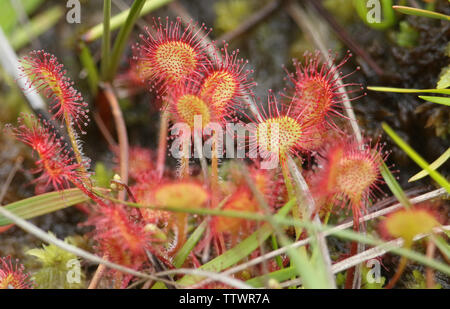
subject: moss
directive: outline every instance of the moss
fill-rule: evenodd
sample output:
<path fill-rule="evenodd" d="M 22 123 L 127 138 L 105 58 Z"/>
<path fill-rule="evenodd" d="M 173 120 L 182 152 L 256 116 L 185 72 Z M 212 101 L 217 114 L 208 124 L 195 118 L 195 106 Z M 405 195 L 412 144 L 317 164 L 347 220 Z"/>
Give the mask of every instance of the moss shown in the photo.
<path fill-rule="evenodd" d="M 37 288 L 44 289 L 77 289 L 85 287 L 84 276 L 83 272 L 81 271 L 80 262 L 77 257 L 77 256 L 58 247 L 52 244 L 48 245 L 44 245 L 41 249 L 37 248 L 29 250 L 25 253 L 36 258 L 37 258 L 41 266 L 38 271 L 33 274 L 32 277 L 36 284 Z M 69 237 L 65 239 L 66 244 L 77 240 Z"/>

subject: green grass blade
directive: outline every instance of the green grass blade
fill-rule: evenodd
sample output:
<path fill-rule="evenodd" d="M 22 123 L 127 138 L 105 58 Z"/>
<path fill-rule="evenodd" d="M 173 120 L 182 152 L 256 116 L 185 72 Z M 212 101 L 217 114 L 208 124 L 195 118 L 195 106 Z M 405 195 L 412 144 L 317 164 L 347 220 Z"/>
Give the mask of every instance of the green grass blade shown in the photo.
<path fill-rule="evenodd" d="M 450 16 L 443 14 L 427 10 L 416 8 L 409 7 L 405 6 L 393 6 L 392 8 L 395 10 L 404 14 L 430 18 L 446 20 L 446 21 L 450 21 Z"/>
<path fill-rule="evenodd" d="M 176 255 L 173 261 L 174 268 L 180 268 L 183 264 L 190 253 L 198 242 L 205 231 L 207 226 L 207 222 L 203 221 L 194 231 L 180 250 Z M 151 289 L 166 289 L 166 285 L 162 282 L 157 282 Z"/>
<path fill-rule="evenodd" d="M 24 219 L 28 219 L 53 212 L 77 204 L 91 200 L 83 192 L 78 189 L 69 189 L 56 192 L 46 193 L 11 203 L 3 207 L 20 217 Z M 10 220 L 0 215 L 0 226 L 4 226 L 12 223 Z"/>
<path fill-rule="evenodd" d="M 174 0 L 151 0 L 146 2 L 138 16 L 142 16 L 155 10 L 173 1 Z M 86 42 L 91 42 L 96 40 L 102 36 L 104 31 L 103 29 L 104 27 L 103 22 L 89 29 L 83 36 L 83 40 Z M 117 29 L 124 24 L 130 11 L 130 8 L 112 17 L 110 21 L 110 30 L 112 31 Z"/>
<path fill-rule="evenodd" d="M 175 257 L 173 261 L 173 265 L 177 268 L 181 267 L 185 261 L 187 257 L 193 249 L 200 239 L 205 231 L 207 226 L 207 222 L 203 221 L 194 231 L 183 246 L 179 251 Z"/>
<path fill-rule="evenodd" d="M 260 288 L 265 286 L 265 283 L 267 279 L 274 279 L 279 282 L 283 282 L 284 281 L 292 278 L 296 276 L 297 274 L 295 267 L 291 266 L 289 267 L 272 272 L 265 275 L 259 276 L 246 281 L 246 283 L 256 288 Z"/>
<path fill-rule="evenodd" d="M 427 171 L 432 178 L 441 186 L 448 192 L 450 193 L 450 183 L 440 174 L 432 169 L 428 163 L 413 149 L 398 136 L 386 123 L 382 123 L 382 126 L 385 131 L 396 143 L 402 150 L 406 152 L 408 156 L 422 168 Z"/>
<path fill-rule="evenodd" d="M 272 248 L 273 250 L 277 250 L 279 248 L 278 243 L 278 242 L 275 235 L 273 235 L 271 236 Z M 277 264 L 280 269 L 282 269 L 284 268 L 282 258 L 280 256 L 276 256 L 275 259 Z"/>
<path fill-rule="evenodd" d="M 387 92 L 404 93 L 432 93 L 445 94 L 450 95 L 450 89 L 408 89 L 402 88 L 384 87 L 368 86 L 367 89 L 373 91 Z"/>
<path fill-rule="evenodd" d="M 409 208 L 411 207 L 411 203 L 405 193 L 402 189 L 400 185 L 390 171 L 386 164 L 383 162 L 380 169 L 382 175 L 386 183 L 394 195 L 404 207 Z"/>
<path fill-rule="evenodd" d="M 447 258 L 450 258 L 450 246 L 444 239 L 444 238 L 439 235 L 434 235 L 433 237 L 433 241 L 439 249 L 443 255 L 444 254 Z"/>
<path fill-rule="evenodd" d="M 89 49 L 84 42 L 81 42 L 79 47 L 80 49 L 80 61 L 87 72 L 87 81 L 91 92 L 94 96 L 97 94 L 99 81 L 99 75 L 96 64 L 91 53 Z"/>
<path fill-rule="evenodd" d="M 220 272 L 225 269 L 234 265 L 249 255 L 258 248 L 260 244 L 266 240 L 273 232 L 273 230 L 269 224 L 265 223 L 264 225 L 233 248 L 229 250 L 200 267 L 201 270 Z M 202 280 L 202 277 L 188 275 L 180 279 L 178 283 L 185 286 L 190 286 Z M 295 204 L 295 200 L 291 200 L 281 209 L 275 217 L 282 217 L 286 216 Z"/>
<path fill-rule="evenodd" d="M 117 37 L 114 44 L 112 53 L 108 64 L 108 68 L 107 72 L 105 76 L 107 81 L 112 81 L 119 65 L 120 59 L 127 44 L 128 38 L 136 21 L 140 15 L 139 15 L 144 5 L 147 0 L 135 0 L 130 10 L 125 22 L 121 28 Z M 149 2 L 153 2 L 152 0 Z"/>
<path fill-rule="evenodd" d="M 446 162 L 450 157 L 450 146 L 439 158 L 430 164 L 430 168 L 434 170 L 436 170 Z M 422 170 L 422 171 L 418 173 L 409 179 L 408 182 L 413 182 L 423 178 L 427 176 L 428 174 L 429 173 L 425 170 Z"/>
<path fill-rule="evenodd" d="M 448 106 L 450 106 L 450 97 L 446 97 L 428 96 L 419 96 L 419 98 L 420 98 L 427 101 L 434 103 L 440 104 Z"/>

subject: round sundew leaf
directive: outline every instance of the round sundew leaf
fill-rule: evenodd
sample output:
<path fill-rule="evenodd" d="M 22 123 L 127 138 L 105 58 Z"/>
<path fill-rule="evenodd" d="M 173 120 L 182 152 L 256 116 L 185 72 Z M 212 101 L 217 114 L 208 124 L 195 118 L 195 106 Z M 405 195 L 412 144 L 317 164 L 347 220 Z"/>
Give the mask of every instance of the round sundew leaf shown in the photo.
<path fill-rule="evenodd" d="M 407 246 L 411 245 L 415 236 L 432 232 L 432 229 L 440 225 L 437 219 L 428 211 L 424 209 L 403 209 L 388 216 L 383 223 L 384 230 L 390 237 L 399 237 L 403 238 Z"/>
<path fill-rule="evenodd" d="M 208 76 L 203 83 L 201 91 L 201 95 L 209 97 L 213 105 L 218 109 L 224 109 L 228 102 L 232 100 L 238 87 L 238 83 L 230 72 L 224 71 L 217 71 Z"/>
<path fill-rule="evenodd" d="M 168 79 L 176 83 L 179 82 L 194 71 L 198 64 L 197 55 L 197 51 L 190 45 L 181 41 L 170 41 L 160 45 L 156 48 L 155 55 L 156 68 L 162 71 L 166 74 Z"/>
<path fill-rule="evenodd" d="M 192 129 L 194 126 L 194 116 L 201 116 L 202 125 L 205 126 L 211 121 L 211 115 L 209 106 L 202 100 L 199 96 L 191 94 L 185 94 L 177 98 L 174 104 L 178 117 L 179 116 L 180 120 L 188 124 Z"/>
<path fill-rule="evenodd" d="M 339 172 L 336 179 L 336 183 L 340 191 L 345 193 L 357 204 L 365 191 L 369 189 L 378 178 L 378 167 L 373 161 L 363 157 L 343 157 L 339 163 Z"/>
<path fill-rule="evenodd" d="M 300 109 L 307 119 L 315 123 L 320 123 L 333 107 L 333 101 L 335 94 L 331 90 L 326 80 L 320 77 L 317 77 L 304 80 L 299 80 L 296 85 L 296 99 L 295 103 L 296 107 Z"/>
<path fill-rule="evenodd" d="M 284 116 L 280 117 L 274 117 L 260 123 L 257 128 L 258 146 L 265 151 L 274 152 L 279 152 L 280 156 L 284 156 L 299 143 L 303 135 L 303 129 L 301 124 L 293 118 L 288 116 Z"/>
<path fill-rule="evenodd" d="M 291 102 L 292 115 L 300 115 L 303 122 L 308 122 L 313 126 L 317 126 L 321 128 L 325 125 L 332 129 L 336 129 L 336 125 L 333 120 L 334 116 L 342 116 L 344 109 L 342 102 L 344 97 L 349 94 L 358 90 L 345 90 L 343 84 L 346 87 L 356 86 L 361 88 L 361 85 L 356 83 L 347 83 L 342 81 L 358 70 L 358 69 L 346 75 L 341 74 L 342 68 L 352 55 L 349 52 L 340 63 L 337 63 L 335 57 L 329 56 L 324 62 L 322 56 L 319 52 L 312 54 L 306 54 L 303 62 L 294 59 L 295 72 L 291 73 L 287 72 L 289 80 L 293 86 L 289 86 L 285 95 Z M 351 100 L 356 100 L 360 96 L 351 96 Z"/>
<path fill-rule="evenodd" d="M 177 18 L 176 21 L 171 21 L 167 18 L 165 22 L 159 19 L 154 19 L 153 31 L 146 30 L 146 35 L 141 35 L 142 42 L 136 46 L 135 53 L 135 60 L 138 64 L 138 69 L 140 77 L 156 87 L 155 89 L 162 94 L 171 88 L 176 87 L 191 79 L 198 77 L 199 71 L 209 63 L 205 50 L 209 47 L 204 39 L 209 32 L 204 26 L 199 27 L 207 33 L 200 37 L 201 31 L 192 31 L 197 27 L 197 23 L 190 23 L 184 27 L 181 24 L 181 18 Z"/>
<path fill-rule="evenodd" d="M 203 205 L 208 201 L 209 195 L 207 191 L 200 185 L 195 183 L 182 182 L 180 183 L 174 183 L 164 184 L 155 190 L 154 198 L 157 205 L 162 206 L 178 208 L 195 208 L 199 207 Z"/>

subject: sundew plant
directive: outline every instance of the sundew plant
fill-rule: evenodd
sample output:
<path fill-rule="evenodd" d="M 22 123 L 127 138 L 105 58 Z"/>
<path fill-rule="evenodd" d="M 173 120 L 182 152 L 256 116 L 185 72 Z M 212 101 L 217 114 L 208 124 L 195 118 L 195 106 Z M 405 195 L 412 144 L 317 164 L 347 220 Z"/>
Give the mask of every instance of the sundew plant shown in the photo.
<path fill-rule="evenodd" d="M 58 1 L 16 1 L 7 20 L 0 17 L 1 96 L 0 217 L 0 288 L 11 289 L 241 289 L 252 288 L 285 289 L 333 289 L 450 288 L 448 204 L 449 114 L 450 8 L 447 1 L 404 1 L 375 1 L 375 6 L 361 6 L 361 1 L 295 1 L 223 0 L 207 1 L 135 0 L 115 6 L 115 1 L 107 0 L 64 6 Z"/>

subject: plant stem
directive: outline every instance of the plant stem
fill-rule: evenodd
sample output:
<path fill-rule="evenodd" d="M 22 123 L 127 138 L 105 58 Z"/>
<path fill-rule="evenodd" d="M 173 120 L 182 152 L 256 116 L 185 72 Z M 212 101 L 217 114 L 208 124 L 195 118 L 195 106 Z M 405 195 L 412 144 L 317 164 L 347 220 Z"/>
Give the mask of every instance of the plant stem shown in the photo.
<path fill-rule="evenodd" d="M 161 113 L 160 121 L 159 136 L 157 156 L 157 161 L 156 168 L 159 180 L 160 179 L 161 179 L 164 173 L 166 155 L 167 143 L 168 128 L 169 120 L 169 114 L 167 110 L 163 109 Z"/>
<path fill-rule="evenodd" d="M 88 173 L 87 172 L 86 167 L 83 161 L 83 159 L 81 151 L 77 142 L 76 135 L 72 125 L 72 121 L 69 114 L 66 112 L 64 112 L 64 118 L 68 135 L 74 152 L 77 163 L 80 165 L 80 171 L 84 174 Z"/>
<path fill-rule="evenodd" d="M 179 177 L 182 179 L 188 178 L 190 173 L 189 168 L 189 159 L 191 147 L 190 146 L 190 142 L 189 140 L 185 140 L 182 145 L 183 149 L 182 148 L 183 155 L 182 153 L 180 168 L 179 173 Z"/>
<path fill-rule="evenodd" d="M 431 289 L 435 287 L 434 272 L 432 268 L 431 267 L 427 267 L 426 270 L 426 284 L 427 288 Z M 434 241 L 430 240 L 428 240 L 426 255 L 429 259 L 433 259 L 435 253 L 436 247 Z"/>
<path fill-rule="evenodd" d="M 324 219 L 323 220 L 323 224 L 326 225 L 327 225 L 331 216 L 332 210 L 331 208 L 327 211 L 327 212 Z M 328 206 L 330 207 L 332 207 L 332 205 Z"/>
<path fill-rule="evenodd" d="M 294 189 L 291 181 L 290 174 L 286 160 L 281 161 L 281 168 L 284 179 L 285 184 L 288 194 L 288 198 L 292 200 L 295 196 L 295 194 Z M 299 220 L 301 217 L 298 205 L 297 207 L 293 207 L 292 212 L 293 217 Z M 297 227 L 295 228 L 296 234 L 296 239 L 297 241 L 300 237 L 302 233 L 303 229 L 301 227 Z"/>
<path fill-rule="evenodd" d="M 104 93 L 110 105 L 115 122 L 118 137 L 119 147 L 120 168 L 121 180 L 125 185 L 128 183 L 128 177 L 129 149 L 127 133 L 126 127 L 120 107 L 110 85 L 105 83 L 103 86 Z M 100 281 L 107 267 L 103 264 L 99 264 L 94 276 L 88 288 L 91 289 L 95 289 Z M 124 200 L 125 198 L 125 191 L 123 190 L 119 192 L 119 199 Z M 102 258 L 106 260 L 106 255 Z"/>
<path fill-rule="evenodd" d="M 385 288 L 388 289 L 390 289 L 394 287 L 396 283 L 400 278 L 403 273 L 404 269 L 405 270 L 408 260 L 405 256 L 402 256 L 400 260 L 398 268 L 396 272 L 392 278 L 391 279 L 389 283 Z"/>
<path fill-rule="evenodd" d="M 211 163 L 211 179 L 212 203 L 212 207 L 216 207 L 218 200 L 218 149 L 217 132 L 214 132 L 213 137 L 211 148 L 212 152 Z"/>
<path fill-rule="evenodd" d="M 355 280 L 355 267 L 351 267 L 353 268 L 348 269 L 346 279 L 345 285 L 345 289 L 352 289 L 354 280 Z M 351 243 L 351 245 L 350 256 L 354 256 L 359 253 L 358 250 L 358 242 L 355 241 Z M 355 232 L 359 232 L 359 229 L 360 225 L 359 220 L 354 220 L 353 223 L 353 229 Z"/>
<path fill-rule="evenodd" d="M 174 224 L 177 230 L 176 237 L 176 243 L 174 247 L 168 251 L 169 255 L 174 256 L 182 247 L 185 243 L 186 242 L 187 230 L 187 219 L 188 217 L 186 213 L 177 213 L 173 215 L 175 216 L 174 220 L 175 222 Z"/>
<path fill-rule="evenodd" d="M 103 275 L 106 270 L 106 266 L 103 264 L 99 264 L 99 265 L 88 287 L 88 289 L 96 289 L 98 286 Z M 107 260 L 107 256 L 106 255 L 102 257 L 103 260 Z"/>
<path fill-rule="evenodd" d="M 116 97 L 110 84 L 103 84 L 102 86 L 106 97 L 110 105 L 114 119 L 117 132 L 119 147 L 120 170 L 121 182 L 128 185 L 129 156 L 129 148 L 127 132 L 126 125 L 124 120 L 123 115 Z M 119 194 L 124 197 L 118 199 L 124 199 L 125 191 L 122 190 Z"/>

